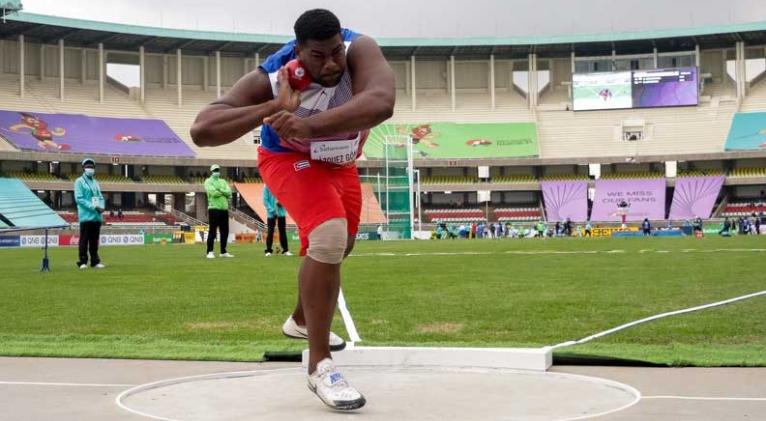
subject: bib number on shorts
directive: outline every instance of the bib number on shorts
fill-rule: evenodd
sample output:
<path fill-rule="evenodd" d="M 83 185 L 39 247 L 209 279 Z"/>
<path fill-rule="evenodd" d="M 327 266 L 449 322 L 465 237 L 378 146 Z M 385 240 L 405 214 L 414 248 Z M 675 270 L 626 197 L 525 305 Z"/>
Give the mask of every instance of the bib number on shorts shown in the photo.
<path fill-rule="evenodd" d="M 340 165 L 347 164 L 355 161 L 359 146 L 360 140 L 358 136 L 357 138 L 350 140 L 311 142 L 311 159 L 314 160 Z"/>

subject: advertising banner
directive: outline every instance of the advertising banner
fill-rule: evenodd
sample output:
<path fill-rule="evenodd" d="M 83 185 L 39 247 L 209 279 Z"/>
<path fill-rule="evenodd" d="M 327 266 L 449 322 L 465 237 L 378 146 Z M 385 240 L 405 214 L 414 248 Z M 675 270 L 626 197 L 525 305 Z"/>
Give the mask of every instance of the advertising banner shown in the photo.
<path fill-rule="evenodd" d="M 413 139 L 413 159 L 473 158 L 530 157 L 539 155 L 536 123 L 482 123 L 465 124 L 442 122 L 423 124 L 382 124 L 372 129 L 364 148 L 364 155 L 370 159 L 385 159 L 385 142 L 401 142 L 390 147 L 396 148 L 404 148 L 407 135 Z"/>
<path fill-rule="evenodd" d="M 144 234 L 105 234 L 100 236 L 100 246 L 121 246 L 144 245 Z"/>
<path fill-rule="evenodd" d="M 0 247 L 20 247 L 20 236 L 0 236 Z"/>
<path fill-rule="evenodd" d="M 20 238 L 20 247 L 44 247 L 45 243 L 45 235 L 21 235 Z M 59 235 L 48 235 L 48 247 L 59 247 Z"/>
<path fill-rule="evenodd" d="M 689 219 L 693 219 L 699 217 L 706 219 L 710 217 L 717 198 L 724 182 L 724 176 L 699 176 L 697 177 L 681 177 L 676 180 L 669 218 L 674 220 Z"/>
<path fill-rule="evenodd" d="M 94 117 L 76 114 L 50 114 L 34 112 L 24 112 L 0 110 L 0 135 L 19 149 L 35 151 L 84 153 L 121 155 L 195 157 L 193 150 L 161 120 L 146 119 Z"/>
<path fill-rule="evenodd" d="M 167 233 L 158 233 L 154 234 L 144 234 L 144 244 L 165 244 L 173 242 L 173 234 Z"/>
<path fill-rule="evenodd" d="M 587 220 L 587 193 L 588 181 L 541 181 L 541 186 L 543 194 L 547 220 L 552 222 L 557 221 L 564 221 L 568 218 L 575 222 L 583 222 Z"/>
<path fill-rule="evenodd" d="M 608 180 L 596 180 L 595 187 L 595 195 L 591 215 L 591 221 L 610 221 L 619 222 L 624 212 L 627 221 L 641 221 L 645 218 L 652 220 L 666 219 L 664 214 L 666 191 L 666 182 L 664 178 L 655 179 L 630 179 Z M 619 204 L 625 204 L 628 206 L 620 208 Z"/>

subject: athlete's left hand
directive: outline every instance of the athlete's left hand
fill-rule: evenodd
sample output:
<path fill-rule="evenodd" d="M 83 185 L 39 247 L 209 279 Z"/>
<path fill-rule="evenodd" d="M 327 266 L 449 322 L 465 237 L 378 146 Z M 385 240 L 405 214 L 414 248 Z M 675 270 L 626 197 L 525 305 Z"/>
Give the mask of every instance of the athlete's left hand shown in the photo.
<path fill-rule="evenodd" d="M 303 139 L 312 137 L 313 130 L 306 120 L 287 111 L 280 111 L 273 115 L 264 119 L 264 123 L 269 125 L 276 131 L 280 138 L 288 138 L 292 139 L 296 138 Z"/>

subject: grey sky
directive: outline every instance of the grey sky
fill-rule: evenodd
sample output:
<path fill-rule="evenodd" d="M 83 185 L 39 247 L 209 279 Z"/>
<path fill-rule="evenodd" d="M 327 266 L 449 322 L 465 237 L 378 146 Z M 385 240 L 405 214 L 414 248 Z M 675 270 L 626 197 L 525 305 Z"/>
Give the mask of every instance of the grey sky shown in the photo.
<path fill-rule="evenodd" d="M 289 35 L 294 21 L 301 12 L 309 8 L 324 7 L 336 12 L 344 26 L 378 37 L 497 37 L 580 34 L 595 34 L 766 21 L 766 0 L 642 0 L 637 2 L 625 0 L 345 0 L 293 0 L 289 1 L 237 0 L 73 0 L 23 0 L 25 11 L 35 13 L 166 28 Z"/>

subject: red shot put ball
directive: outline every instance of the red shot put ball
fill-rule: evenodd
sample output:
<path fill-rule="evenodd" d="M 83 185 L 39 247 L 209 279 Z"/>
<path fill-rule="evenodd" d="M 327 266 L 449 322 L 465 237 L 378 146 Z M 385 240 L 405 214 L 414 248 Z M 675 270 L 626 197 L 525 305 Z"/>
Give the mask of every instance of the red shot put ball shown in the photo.
<path fill-rule="evenodd" d="M 293 59 L 286 64 L 288 72 L 288 77 L 291 88 L 297 91 L 302 91 L 308 88 L 312 82 L 310 74 L 302 63 L 297 59 Z"/>

